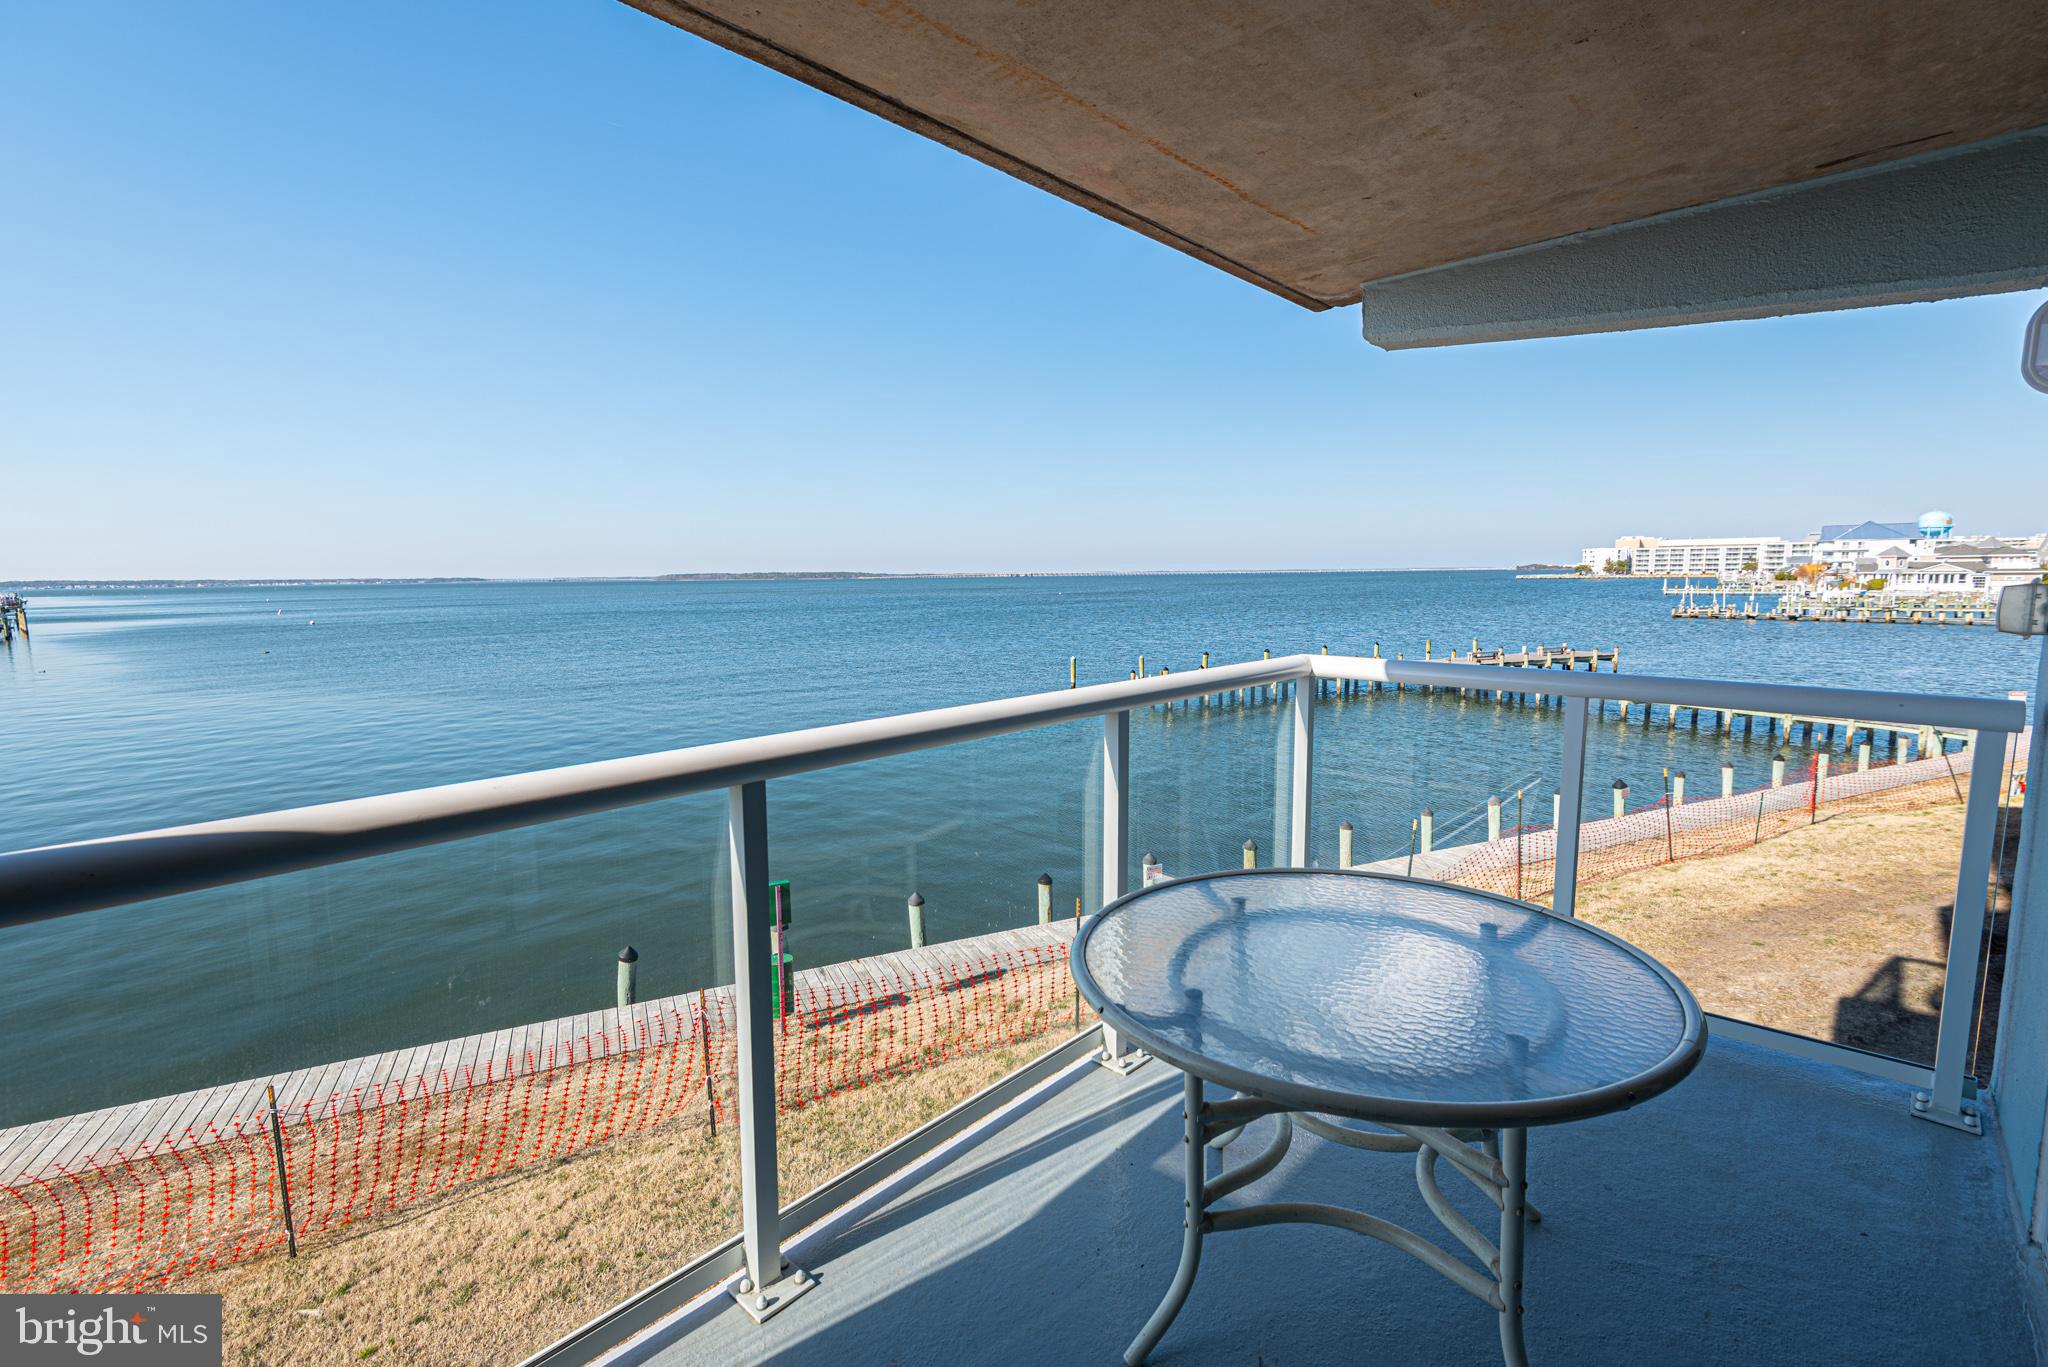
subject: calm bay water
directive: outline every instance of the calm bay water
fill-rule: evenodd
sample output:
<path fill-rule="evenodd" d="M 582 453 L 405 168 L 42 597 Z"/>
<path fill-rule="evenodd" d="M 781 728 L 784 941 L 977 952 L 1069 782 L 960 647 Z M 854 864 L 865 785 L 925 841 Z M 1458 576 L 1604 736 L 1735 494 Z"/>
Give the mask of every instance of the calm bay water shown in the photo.
<path fill-rule="evenodd" d="M 6 748 L 0 771 L 0 844 L 11 849 L 1063 687 L 1072 654 L 1086 683 L 1124 677 L 1142 652 L 1153 669 L 1318 649 L 1361 653 L 1548 641 L 1621 648 L 1624 671 L 1995 695 L 2031 681 L 2028 645 L 1984 630 L 1673 622 L 1655 584 L 1518 581 L 1498 572 L 788 582 L 519 584 L 41 593 L 30 596 L 32 638 L 0 650 Z M 0 933 L 0 1026 L 14 1045 L 0 1061 L 0 1125 L 608 1005 L 619 946 L 641 950 L 643 997 L 682 991 L 727 978 L 722 795 L 704 795 Z M 771 783 L 772 873 L 792 880 L 799 963 L 812 965 L 903 946 L 906 895 L 925 896 L 934 940 L 1032 921 L 1035 879 L 1050 872 L 1061 913 L 1094 881 L 1098 724 L 1092 721 Z M 1529 789 L 1532 819 L 1548 819 L 1559 731 L 1556 712 L 1408 693 L 1326 703 L 1318 718 L 1316 858 L 1334 859 L 1337 821 L 1355 824 L 1359 859 L 1405 851 L 1411 817 L 1433 804 L 1441 844 L 1469 837 L 1489 795 Z M 1268 863 L 1283 843 L 1288 730 L 1276 708 L 1142 713 L 1133 720 L 1134 844 L 1178 873 L 1235 865 L 1248 837 Z M 1589 789 L 1620 775 L 1653 792 L 1665 764 L 1687 769 L 1705 793 L 1729 757 L 1744 788 L 1764 779 L 1769 746 L 1608 725 L 1590 743 Z"/>

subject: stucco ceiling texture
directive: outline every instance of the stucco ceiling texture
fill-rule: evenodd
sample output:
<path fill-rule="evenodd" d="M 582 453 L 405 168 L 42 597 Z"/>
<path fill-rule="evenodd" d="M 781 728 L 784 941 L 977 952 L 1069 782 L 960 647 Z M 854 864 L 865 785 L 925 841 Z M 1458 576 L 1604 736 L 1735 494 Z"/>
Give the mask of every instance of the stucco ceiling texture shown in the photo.
<path fill-rule="evenodd" d="M 1355 302 L 1362 283 L 2048 123 L 2048 5 L 2039 0 L 1796 2 L 1781 0 L 1673 0 L 1659 4 L 1535 4 L 1522 0 L 1305 0 L 1280 5 L 1212 0 L 698 0 L 627 0 L 641 9 L 855 103 L 1311 308 Z"/>

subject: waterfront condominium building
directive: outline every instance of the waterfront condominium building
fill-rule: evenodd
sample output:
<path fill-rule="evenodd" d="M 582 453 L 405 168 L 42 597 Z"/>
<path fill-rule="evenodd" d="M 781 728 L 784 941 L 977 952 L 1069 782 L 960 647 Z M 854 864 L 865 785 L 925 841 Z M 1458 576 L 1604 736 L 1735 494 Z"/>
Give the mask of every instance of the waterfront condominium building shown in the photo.
<path fill-rule="evenodd" d="M 1632 536 L 1619 538 L 1612 546 L 1586 548 L 1581 555 L 1581 563 L 1600 573 L 1609 561 L 1627 561 L 1634 574 L 1659 575 L 1732 575 L 1744 571 L 1753 560 L 1756 571 L 1770 573 L 1795 565 L 1812 544 L 1811 540 L 1795 541 L 1780 537 L 1756 536 L 1701 538 L 1667 538 Z"/>

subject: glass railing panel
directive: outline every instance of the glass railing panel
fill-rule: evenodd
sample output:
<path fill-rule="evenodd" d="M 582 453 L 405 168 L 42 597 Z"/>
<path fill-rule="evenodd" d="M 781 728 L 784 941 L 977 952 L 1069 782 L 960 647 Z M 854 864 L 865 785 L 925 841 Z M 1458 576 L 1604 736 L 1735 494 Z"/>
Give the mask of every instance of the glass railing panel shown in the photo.
<path fill-rule="evenodd" d="M 1135 709 L 1131 716 L 1131 888 L 1141 886 L 1149 857 L 1154 880 L 1245 867 L 1276 867 L 1290 863 L 1290 795 L 1294 729 L 1292 692 L 1295 681 L 1203 695 Z"/>
<path fill-rule="evenodd" d="M 0 1030 L 35 1047 L 11 1049 L 0 1066 L 1 1285 L 7 1290 L 220 1292 L 228 1361 L 514 1361 L 737 1231 L 723 795 L 681 799 L 0 931 L 10 990 L 0 1005 Z M 621 951 L 630 943 L 633 1004 L 622 1008 Z"/>
<path fill-rule="evenodd" d="M 1078 1007 L 1067 962 L 1078 910 L 1095 911 L 1100 875 L 1102 722 L 1086 720 L 777 780 L 768 785 L 769 866 L 779 905 L 787 905 L 782 981 L 763 985 L 776 997 L 780 1184 L 785 1204 L 992 1084 L 1095 1018 Z"/>
<path fill-rule="evenodd" d="M 1611 703 L 1590 739 L 1576 906 L 1578 915 L 1642 946 L 1684 978 L 1709 1013 L 1931 1066 L 1942 1013 L 1971 770 L 1983 758 L 1973 733 L 1877 725 L 1854 719 L 1771 716 L 1702 708 L 1633 705 L 1625 721 Z M 1997 1011 L 1978 1012 L 1986 979 L 1982 972 L 1971 986 L 1973 1050 L 1987 1067 Z M 1990 980 L 2003 953 L 2003 902 L 1987 922 Z M 1459 871 L 1463 880 L 1498 885 L 1504 875 L 1498 864 Z"/>
<path fill-rule="evenodd" d="M 1315 820 L 1310 852 L 1315 862 L 1476 884 L 1546 903 L 1562 720 L 1561 699 L 1543 693 L 1541 671 L 1504 668 L 1487 679 L 1500 687 L 1443 688 L 1329 681 L 1316 707 Z"/>

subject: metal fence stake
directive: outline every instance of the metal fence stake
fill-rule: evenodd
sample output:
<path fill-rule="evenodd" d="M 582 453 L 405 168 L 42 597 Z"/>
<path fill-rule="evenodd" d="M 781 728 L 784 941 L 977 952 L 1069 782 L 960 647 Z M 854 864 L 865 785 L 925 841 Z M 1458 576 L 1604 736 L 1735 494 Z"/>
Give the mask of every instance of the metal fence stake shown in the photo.
<path fill-rule="evenodd" d="M 296 1237 L 291 1204 L 286 1163 L 274 1085 L 266 1085 L 266 1101 L 283 1219 L 287 1240 L 289 1257 L 296 1258 Z"/>
<path fill-rule="evenodd" d="M 705 990 L 700 988 L 697 995 L 698 1015 L 698 1034 L 705 1079 L 705 1088 L 709 1126 L 709 1138 L 716 1139 L 717 1112 L 709 1032 L 709 1020 Z"/>

